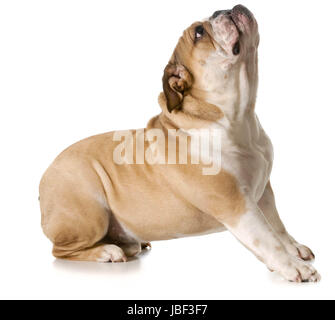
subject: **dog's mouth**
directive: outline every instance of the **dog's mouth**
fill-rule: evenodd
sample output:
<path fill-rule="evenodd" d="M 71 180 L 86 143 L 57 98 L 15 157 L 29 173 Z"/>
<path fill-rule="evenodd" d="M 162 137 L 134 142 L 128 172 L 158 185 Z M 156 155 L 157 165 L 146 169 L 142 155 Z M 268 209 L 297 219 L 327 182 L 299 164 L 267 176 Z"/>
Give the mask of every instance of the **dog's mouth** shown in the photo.
<path fill-rule="evenodd" d="M 241 22 L 239 17 L 241 14 L 245 14 L 248 18 L 251 17 L 251 13 L 248 9 L 241 5 L 238 5 L 233 8 L 229 15 L 228 15 L 231 20 L 235 26 L 240 36 L 241 36 L 242 32 L 241 27 L 240 29 L 239 25 Z M 239 55 L 240 53 L 240 39 L 238 39 L 234 45 L 232 51 L 235 56 Z"/>
<path fill-rule="evenodd" d="M 221 24 L 221 30 L 225 30 L 223 29 L 226 28 L 226 32 L 231 34 L 231 38 L 234 38 L 234 41 L 232 45 L 232 53 L 236 56 L 240 54 L 241 48 L 241 37 L 245 36 L 250 33 L 253 29 L 254 20 L 255 20 L 251 11 L 242 5 L 236 5 L 233 9 L 229 10 L 221 10 L 217 11 L 213 14 L 211 18 L 215 25 Z M 232 30 L 226 23 L 228 19 L 231 25 L 236 30 Z"/>
<path fill-rule="evenodd" d="M 254 19 L 253 18 L 253 15 L 249 9 L 242 5 L 239 5 L 235 6 L 232 10 L 232 15 L 239 14 L 241 14 L 248 18 L 250 20 Z"/>
<path fill-rule="evenodd" d="M 253 18 L 254 20 L 253 15 L 250 10 L 245 7 L 242 5 L 236 5 L 232 10 L 228 12 L 228 16 L 231 20 L 239 34 L 239 37 L 243 34 L 246 29 L 247 29 L 248 25 L 252 24 Z M 240 52 L 240 39 L 238 39 L 234 46 L 233 47 L 233 54 L 237 56 Z"/>
<path fill-rule="evenodd" d="M 251 23 L 253 19 L 253 15 L 250 10 L 245 7 L 242 5 L 237 5 L 231 10 L 228 16 L 232 21 L 236 27 L 240 34 L 242 31 L 241 25 L 242 26 L 246 23 Z"/>
<path fill-rule="evenodd" d="M 237 18 L 232 15 L 234 14 L 230 13 L 228 16 L 235 26 L 239 33 L 240 33 L 242 32 L 239 27 L 237 23 Z"/>
<path fill-rule="evenodd" d="M 237 23 L 235 15 L 231 12 L 228 16 L 235 26 L 239 34 L 240 36 L 242 32 Z M 234 45 L 232 51 L 235 56 L 240 54 L 240 39 L 238 39 Z"/>

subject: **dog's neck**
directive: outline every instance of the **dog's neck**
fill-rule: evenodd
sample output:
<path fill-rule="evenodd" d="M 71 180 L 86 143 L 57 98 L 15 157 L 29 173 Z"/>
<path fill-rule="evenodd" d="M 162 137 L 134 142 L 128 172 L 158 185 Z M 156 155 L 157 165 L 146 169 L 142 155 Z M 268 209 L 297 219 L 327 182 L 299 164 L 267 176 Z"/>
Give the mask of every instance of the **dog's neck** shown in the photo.
<path fill-rule="evenodd" d="M 239 63 L 233 67 L 226 73 L 212 73 L 215 75 L 211 77 L 206 76 L 208 83 L 209 82 L 205 91 L 197 88 L 197 85 L 192 91 L 193 95 L 202 99 L 209 103 L 219 107 L 228 121 L 233 124 L 237 124 L 245 121 L 245 118 L 253 115 L 255 107 L 258 81 L 257 59 L 250 59 L 251 61 Z"/>
<path fill-rule="evenodd" d="M 162 92 L 159 97 L 159 103 L 162 109 L 162 113 L 160 117 L 162 122 L 171 124 L 172 127 L 185 129 L 206 127 L 214 123 L 224 123 L 231 128 L 239 129 L 244 127 L 246 122 L 254 121 L 255 117 L 254 112 L 258 82 L 257 57 L 251 57 L 254 59 L 249 59 L 248 63 L 242 62 L 236 65 L 226 74 L 214 73 L 213 77 L 206 77 L 207 81 L 205 87 L 203 83 L 195 82 L 191 90 L 185 97 L 181 108 L 170 113 L 167 109 L 165 96 Z"/>

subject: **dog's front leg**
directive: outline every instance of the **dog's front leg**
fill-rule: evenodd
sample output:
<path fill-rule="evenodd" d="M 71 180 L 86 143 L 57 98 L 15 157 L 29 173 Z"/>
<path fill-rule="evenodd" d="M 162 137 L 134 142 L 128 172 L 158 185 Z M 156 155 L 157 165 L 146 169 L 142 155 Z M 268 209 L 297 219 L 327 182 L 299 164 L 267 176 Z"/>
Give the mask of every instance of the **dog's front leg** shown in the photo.
<path fill-rule="evenodd" d="M 307 247 L 297 242 L 293 237 L 289 235 L 284 226 L 280 218 L 276 207 L 274 194 L 270 182 L 267 185 L 263 195 L 261 199 L 258 204 L 260 208 L 264 214 L 266 218 L 272 227 L 277 233 L 281 241 L 284 245 L 289 253 L 304 260 L 313 260 L 314 256 L 313 252 Z"/>
<path fill-rule="evenodd" d="M 295 282 L 314 282 L 319 281 L 320 277 L 316 270 L 309 264 L 291 255 L 287 250 L 275 231 L 267 221 L 259 207 L 255 204 L 248 205 L 249 210 L 240 216 L 238 221 L 231 222 L 234 220 L 227 219 L 223 216 L 218 218 L 233 234 L 241 242 L 255 254 L 261 261 L 265 263 L 270 270 L 277 271 L 287 280 Z"/>

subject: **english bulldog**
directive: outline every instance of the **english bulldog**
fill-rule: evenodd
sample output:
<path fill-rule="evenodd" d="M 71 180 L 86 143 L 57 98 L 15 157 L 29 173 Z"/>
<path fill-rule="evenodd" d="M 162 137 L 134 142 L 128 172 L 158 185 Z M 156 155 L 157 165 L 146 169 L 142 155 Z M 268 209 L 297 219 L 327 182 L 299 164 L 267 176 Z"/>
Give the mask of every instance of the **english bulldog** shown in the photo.
<path fill-rule="evenodd" d="M 320 274 L 306 261 L 314 259 L 314 255 L 309 248 L 298 243 L 286 230 L 278 214 L 270 181 L 273 156 L 272 144 L 263 129 L 255 113 L 255 106 L 258 81 L 258 54 L 259 36 L 257 23 L 252 13 L 241 4 L 230 10 L 216 11 L 211 17 L 193 24 L 184 31 L 164 71 L 163 80 L 163 92 L 159 95 L 160 114 L 149 121 L 147 127 L 141 130 L 117 131 L 91 137 L 74 144 L 58 156 L 43 176 L 40 186 L 40 199 L 43 232 L 53 243 L 53 255 L 58 258 L 81 261 L 114 262 L 125 262 L 149 246 L 151 241 L 165 240 L 224 231 L 228 230 L 261 261 L 272 271 L 277 271 L 287 280 L 295 282 L 315 282 L 320 280 Z M 206 147 L 190 143 L 191 139 L 205 141 L 209 151 L 198 162 L 194 161 Z"/>

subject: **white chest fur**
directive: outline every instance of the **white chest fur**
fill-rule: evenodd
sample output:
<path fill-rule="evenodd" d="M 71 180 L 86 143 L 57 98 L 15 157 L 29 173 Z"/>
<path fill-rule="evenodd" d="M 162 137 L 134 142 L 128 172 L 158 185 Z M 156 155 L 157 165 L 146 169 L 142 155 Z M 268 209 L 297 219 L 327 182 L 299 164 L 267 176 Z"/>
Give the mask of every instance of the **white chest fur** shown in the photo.
<path fill-rule="evenodd" d="M 263 193 L 271 172 L 273 159 L 273 148 L 270 140 L 261 126 L 256 115 L 253 113 L 245 117 L 242 122 L 232 125 L 226 118 L 214 124 L 211 129 L 220 130 L 222 139 L 221 144 L 221 168 L 234 176 L 238 181 L 241 191 L 253 197 L 256 202 L 259 200 Z"/>

